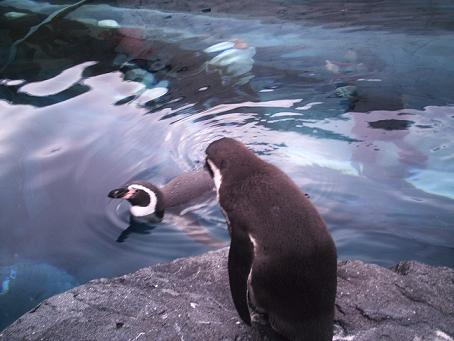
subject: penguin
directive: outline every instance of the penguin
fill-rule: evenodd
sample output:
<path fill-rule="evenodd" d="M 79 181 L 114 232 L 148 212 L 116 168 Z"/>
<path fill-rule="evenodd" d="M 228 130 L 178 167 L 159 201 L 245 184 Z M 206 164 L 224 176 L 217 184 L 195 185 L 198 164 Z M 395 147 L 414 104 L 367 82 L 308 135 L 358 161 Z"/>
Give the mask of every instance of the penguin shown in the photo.
<path fill-rule="evenodd" d="M 231 239 L 228 260 L 228 270 L 230 289 L 234 305 L 240 317 L 246 324 L 251 325 L 251 316 L 264 316 L 273 330 L 289 340 L 324 341 L 332 340 L 333 332 L 334 307 L 337 283 L 337 258 L 335 245 L 322 219 L 316 209 L 305 195 L 289 177 L 277 167 L 262 160 L 239 141 L 225 137 L 211 143 L 206 149 L 206 158 L 205 167 L 213 178 L 217 193 L 217 198 L 226 218 Z"/>
<path fill-rule="evenodd" d="M 201 196 L 214 188 L 213 181 L 207 172 L 202 170 L 184 173 L 173 179 L 163 187 L 160 188 L 148 182 L 140 180 L 133 181 L 126 186 L 112 190 L 108 193 L 108 197 L 118 199 L 123 199 L 128 200 L 131 205 L 130 210 L 130 214 L 135 221 L 142 222 L 156 223 L 162 221 L 166 209 L 178 206 L 187 203 L 193 199 Z"/>
<path fill-rule="evenodd" d="M 163 187 L 160 188 L 148 182 L 140 180 L 134 181 L 123 187 L 112 190 L 108 193 L 108 197 L 112 198 L 128 200 L 131 204 L 130 213 L 131 214 L 130 225 L 117 237 L 117 242 L 124 242 L 131 233 L 148 234 L 151 229 L 155 228 L 154 224 L 162 221 L 165 212 L 169 211 L 168 222 L 179 229 L 196 242 L 205 244 L 212 248 L 217 248 L 225 246 L 226 242 L 216 238 L 208 231 L 200 225 L 197 217 L 191 214 L 191 209 L 187 206 L 204 199 L 208 199 L 214 192 L 214 184 L 212 179 L 208 173 L 204 170 L 185 172 L 173 179 Z"/>

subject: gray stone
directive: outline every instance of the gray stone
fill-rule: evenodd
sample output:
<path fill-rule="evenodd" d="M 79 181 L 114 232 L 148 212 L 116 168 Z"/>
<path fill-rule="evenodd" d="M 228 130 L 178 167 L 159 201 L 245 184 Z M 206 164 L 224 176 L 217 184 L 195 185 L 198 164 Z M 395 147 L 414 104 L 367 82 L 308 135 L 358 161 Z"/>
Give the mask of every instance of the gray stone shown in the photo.
<path fill-rule="evenodd" d="M 257 326 L 250 328 L 240 321 L 231 301 L 226 264 L 228 249 L 224 248 L 200 256 L 176 260 L 170 263 L 152 266 L 121 277 L 110 279 L 98 279 L 46 300 L 20 318 L 0 334 L 0 340 L 241 340 L 275 339 L 264 335 L 269 331 L 265 327 Z M 422 340 L 451 340 L 454 333 L 454 270 L 442 267 L 434 267 L 415 262 L 400 262 L 393 270 L 359 261 L 341 261 L 338 265 L 338 291 L 336 305 L 336 335 L 334 340 Z"/>
<path fill-rule="evenodd" d="M 357 97 L 357 88 L 358 87 L 349 85 L 350 86 L 344 86 L 336 88 L 335 92 L 336 96 L 348 99 L 353 99 Z"/>

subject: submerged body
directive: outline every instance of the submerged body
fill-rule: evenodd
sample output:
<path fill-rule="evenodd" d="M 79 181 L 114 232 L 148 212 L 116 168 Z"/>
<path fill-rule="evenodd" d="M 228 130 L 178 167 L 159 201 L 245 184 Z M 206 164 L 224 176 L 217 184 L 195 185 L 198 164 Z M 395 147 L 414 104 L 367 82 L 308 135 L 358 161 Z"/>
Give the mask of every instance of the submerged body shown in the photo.
<path fill-rule="evenodd" d="M 183 173 L 166 184 L 161 190 L 164 196 L 165 204 L 166 208 L 174 207 L 185 204 L 204 195 L 205 194 L 214 190 L 214 185 L 213 181 L 209 175 L 209 173 L 203 170 L 193 171 Z"/>
<path fill-rule="evenodd" d="M 218 199 L 228 221 L 231 238 L 228 265 L 230 286 L 233 300 L 240 317 L 247 323 L 251 322 L 249 307 L 259 313 L 266 315 L 272 328 L 280 334 L 291 340 L 332 340 L 333 331 L 334 305 L 337 281 L 337 265 L 335 245 L 324 223 L 315 208 L 288 176 L 274 166 L 263 161 L 239 142 L 232 139 L 224 138 L 210 144 L 207 149 L 207 167 L 211 173 L 218 191 Z"/>

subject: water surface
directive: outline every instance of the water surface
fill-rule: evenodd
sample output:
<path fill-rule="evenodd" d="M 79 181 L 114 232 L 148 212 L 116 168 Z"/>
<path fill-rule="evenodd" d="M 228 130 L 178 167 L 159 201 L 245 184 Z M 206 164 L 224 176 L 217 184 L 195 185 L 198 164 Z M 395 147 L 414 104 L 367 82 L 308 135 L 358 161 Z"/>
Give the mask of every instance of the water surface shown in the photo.
<path fill-rule="evenodd" d="M 270 1 L 267 13 L 249 4 L 240 12 L 237 3 L 203 12 L 196 3 L 185 8 L 156 7 L 139 10 L 129 2 L 118 2 L 116 7 L 97 2 L 84 5 L 45 24 L 39 24 L 64 7 L 43 2 L 3 0 L 0 4 L 0 58 L 2 71 L 0 77 L 0 177 L 2 212 L 0 219 L 0 329 L 46 297 L 93 278 L 120 275 L 151 264 L 200 253 L 229 243 L 225 223 L 212 195 L 201 199 L 186 211 L 170 211 L 161 225 L 129 227 L 127 205 L 106 198 L 108 191 L 132 179 L 146 179 L 161 186 L 180 173 L 202 167 L 206 145 L 223 135 L 240 139 L 263 158 L 285 170 L 310 197 L 326 221 L 335 240 L 340 259 L 354 258 L 389 266 L 405 258 L 454 267 L 454 151 L 452 133 L 454 125 L 454 7 L 447 2 L 410 2 L 406 5 L 377 1 L 373 11 L 356 1 L 323 4 L 290 2 L 284 8 Z"/>

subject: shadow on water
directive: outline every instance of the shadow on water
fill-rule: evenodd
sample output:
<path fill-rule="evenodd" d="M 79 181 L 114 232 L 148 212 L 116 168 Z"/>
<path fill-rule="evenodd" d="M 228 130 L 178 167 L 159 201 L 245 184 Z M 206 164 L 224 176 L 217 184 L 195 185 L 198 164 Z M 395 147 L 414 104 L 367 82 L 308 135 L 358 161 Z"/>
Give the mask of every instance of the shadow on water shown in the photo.
<path fill-rule="evenodd" d="M 94 0 L 44 25 L 20 42 L 31 29 L 62 9 L 64 1 L 44 2 L 3 0 L 0 4 L 0 65 L 7 65 L 0 77 L 0 163 L 2 214 L 0 218 L 0 329 L 29 308 L 46 297 L 93 278 L 120 275 L 148 265 L 210 250 L 229 243 L 224 219 L 212 195 L 166 213 L 163 223 L 153 226 L 130 223 L 127 204 L 107 199 L 108 191 L 134 179 L 144 179 L 161 186 L 180 173 L 202 167 L 207 143 L 226 135 L 241 139 L 264 159 L 282 168 L 308 194 L 327 222 L 335 240 L 340 258 L 357 258 L 389 266 L 402 259 L 414 259 L 433 264 L 454 266 L 453 202 L 454 198 L 453 161 L 454 96 L 453 29 L 454 8 L 443 1 L 427 3 L 422 1 L 364 3 L 356 1 L 261 3 L 250 1 L 240 7 L 236 1 L 202 12 L 203 2 L 148 2 L 147 8 L 137 8 L 138 1 L 116 1 L 116 7 Z M 34 268 L 54 279 L 53 284 L 35 279 L 43 275 L 22 264 L 40 264 Z M 15 45 L 14 59 L 8 59 Z"/>

